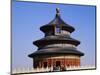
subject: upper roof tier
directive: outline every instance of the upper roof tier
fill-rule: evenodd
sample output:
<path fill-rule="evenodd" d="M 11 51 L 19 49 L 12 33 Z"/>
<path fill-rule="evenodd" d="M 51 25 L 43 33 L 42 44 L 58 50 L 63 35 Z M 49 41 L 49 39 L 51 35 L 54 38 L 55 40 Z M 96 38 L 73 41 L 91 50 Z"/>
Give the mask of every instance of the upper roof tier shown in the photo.
<path fill-rule="evenodd" d="M 40 28 L 41 31 L 45 32 L 49 30 L 54 29 L 54 26 L 61 27 L 63 31 L 64 30 L 69 31 L 69 32 L 73 32 L 75 30 L 74 27 L 73 27 L 66 23 L 61 19 L 60 14 L 59 8 L 56 8 L 56 15 L 54 19 L 52 21 L 45 25 L 41 27 Z"/>

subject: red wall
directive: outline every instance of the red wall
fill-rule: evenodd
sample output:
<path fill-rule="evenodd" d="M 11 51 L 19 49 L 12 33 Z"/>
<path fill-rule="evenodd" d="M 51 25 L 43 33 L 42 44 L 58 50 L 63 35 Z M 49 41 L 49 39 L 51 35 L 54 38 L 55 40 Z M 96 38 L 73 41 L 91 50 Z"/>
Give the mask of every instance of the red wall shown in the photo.
<path fill-rule="evenodd" d="M 52 58 L 50 59 L 37 59 L 34 61 L 34 65 L 32 65 L 40 68 L 42 68 L 44 66 L 44 62 L 47 62 L 47 66 L 49 67 L 54 66 L 56 66 L 56 61 L 60 61 L 60 66 L 64 66 L 65 68 L 65 66 L 70 67 L 76 66 L 80 66 L 80 59 L 79 58 L 75 59 L 77 58 Z"/>

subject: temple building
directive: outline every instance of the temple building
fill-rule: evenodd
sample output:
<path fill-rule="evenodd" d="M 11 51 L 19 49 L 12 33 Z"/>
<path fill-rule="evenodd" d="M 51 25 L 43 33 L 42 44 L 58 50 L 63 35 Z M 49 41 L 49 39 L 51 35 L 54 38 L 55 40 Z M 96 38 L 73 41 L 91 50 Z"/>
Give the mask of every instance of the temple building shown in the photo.
<path fill-rule="evenodd" d="M 38 48 L 38 50 L 33 53 L 28 55 L 29 57 L 33 59 L 33 68 L 51 68 L 56 69 L 54 68 L 66 69 L 67 66 L 67 68 L 70 67 L 80 67 L 81 65 L 80 59 L 82 55 L 83 57 L 84 53 L 80 52 L 77 48 L 77 47 L 80 43 L 81 42 L 71 37 L 70 35 L 75 29 L 75 28 L 64 22 L 61 18 L 60 12 L 59 8 L 56 8 L 56 13 L 55 17 L 52 21 L 47 24 L 40 27 L 40 30 L 45 34 L 44 38 L 34 41 L 33 44 L 37 46 Z"/>

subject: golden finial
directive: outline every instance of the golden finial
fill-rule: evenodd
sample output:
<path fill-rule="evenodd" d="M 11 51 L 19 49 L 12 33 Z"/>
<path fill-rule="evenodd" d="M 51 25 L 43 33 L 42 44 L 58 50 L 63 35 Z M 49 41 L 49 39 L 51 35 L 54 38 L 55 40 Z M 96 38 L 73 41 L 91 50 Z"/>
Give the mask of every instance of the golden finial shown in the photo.
<path fill-rule="evenodd" d="M 60 9 L 58 8 L 56 8 L 56 13 L 59 17 L 60 13 Z"/>

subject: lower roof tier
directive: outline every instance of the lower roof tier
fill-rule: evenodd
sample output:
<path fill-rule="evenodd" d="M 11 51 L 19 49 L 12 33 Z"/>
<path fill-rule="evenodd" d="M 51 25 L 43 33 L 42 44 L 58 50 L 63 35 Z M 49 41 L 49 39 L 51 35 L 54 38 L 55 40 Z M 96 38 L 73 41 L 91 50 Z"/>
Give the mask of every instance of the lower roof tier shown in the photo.
<path fill-rule="evenodd" d="M 60 48 L 48 48 L 39 50 L 29 55 L 28 56 L 32 58 L 35 56 L 46 55 L 52 55 L 53 54 L 54 55 L 59 54 L 70 55 L 74 55 L 83 56 L 85 54 L 81 52 L 74 48 L 70 48 L 64 47 L 65 48 L 62 47 Z"/>
<path fill-rule="evenodd" d="M 46 36 L 46 37 L 39 40 L 33 42 L 33 44 L 34 44 L 39 47 L 42 46 L 44 46 L 50 44 L 54 44 L 57 43 L 55 44 L 60 43 L 64 43 L 76 45 L 76 46 L 80 44 L 80 41 L 77 40 L 72 38 L 69 36 L 64 36 L 57 35 L 53 36 Z"/>

